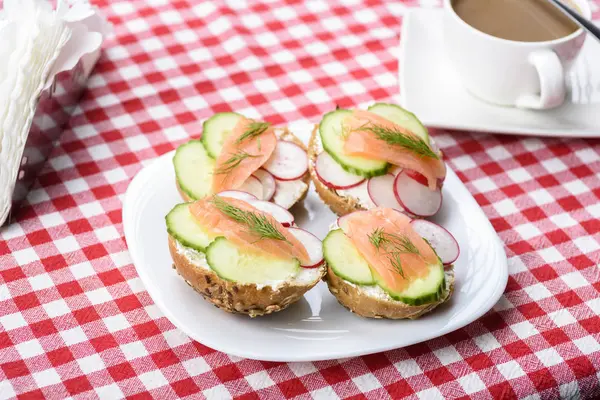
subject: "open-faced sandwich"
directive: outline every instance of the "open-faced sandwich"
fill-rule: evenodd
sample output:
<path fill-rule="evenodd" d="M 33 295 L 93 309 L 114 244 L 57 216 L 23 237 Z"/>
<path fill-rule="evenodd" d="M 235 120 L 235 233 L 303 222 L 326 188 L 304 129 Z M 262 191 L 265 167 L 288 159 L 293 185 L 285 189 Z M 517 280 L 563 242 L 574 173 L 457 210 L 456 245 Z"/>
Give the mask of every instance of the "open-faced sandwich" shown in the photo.
<path fill-rule="evenodd" d="M 379 103 L 369 107 L 368 111 L 338 109 L 325 115 L 313 132 L 309 146 L 309 170 L 317 192 L 326 204 L 339 216 L 358 210 L 367 210 L 378 206 L 392 208 L 417 217 L 427 217 L 436 214 L 442 203 L 441 187 L 446 175 L 446 169 L 441 152 L 430 137 L 427 130 L 413 114 L 396 105 Z"/>
<path fill-rule="evenodd" d="M 286 128 L 273 128 L 270 123 L 251 120 L 237 113 L 226 112 L 215 114 L 204 122 L 201 140 L 192 140 L 178 147 L 173 160 L 176 176 L 177 188 L 185 201 L 199 200 L 216 193 L 228 190 L 236 190 L 249 193 L 260 200 L 271 201 L 287 209 L 305 197 L 309 181 L 307 152 L 303 143 Z"/>
<path fill-rule="evenodd" d="M 459 256 L 459 247 L 453 236 L 441 226 L 422 219 L 413 219 L 395 209 L 377 207 L 367 211 L 357 211 L 339 218 L 335 225 L 323 242 L 323 251 L 328 269 L 326 279 L 330 291 L 342 305 L 351 311 L 363 317 L 397 319 L 415 319 L 430 311 L 450 298 L 454 288 L 454 273 L 452 264 Z"/>
<path fill-rule="evenodd" d="M 293 216 L 284 208 L 272 203 L 258 200 L 244 192 L 230 191 L 209 196 L 195 202 L 179 204 L 172 209 L 166 217 L 166 223 L 169 236 L 169 246 L 175 269 L 184 280 L 206 299 L 219 308 L 232 313 L 248 314 L 252 317 L 268 314 L 282 310 L 302 297 L 304 293 L 318 283 L 325 273 L 321 241 L 310 233 L 294 226 Z"/>

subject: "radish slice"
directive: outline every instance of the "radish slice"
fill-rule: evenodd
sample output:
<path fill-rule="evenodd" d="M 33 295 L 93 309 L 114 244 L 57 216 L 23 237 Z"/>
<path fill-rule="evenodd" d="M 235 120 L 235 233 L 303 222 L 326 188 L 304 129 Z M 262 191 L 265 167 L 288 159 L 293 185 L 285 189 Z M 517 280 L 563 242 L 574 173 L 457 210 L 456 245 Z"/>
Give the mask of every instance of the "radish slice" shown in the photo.
<path fill-rule="evenodd" d="M 426 217 L 434 215 L 440 209 L 442 202 L 442 194 L 440 189 L 434 190 L 430 190 L 427 185 L 423 185 L 408 175 L 405 170 L 396 177 L 394 184 L 394 191 L 396 198 L 402 207 L 407 211 L 417 216 Z"/>
<path fill-rule="evenodd" d="M 322 242 L 315 236 L 311 233 L 305 230 L 298 228 L 289 228 L 288 231 L 297 239 L 303 244 L 309 256 L 310 261 L 310 265 L 302 265 L 303 268 L 316 268 L 323 264 L 324 259 L 323 256 L 323 251 Z"/>
<path fill-rule="evenodd" d="M 273 153 L 267 162 L 262 166 L 277 179 L 282 180 L 294 180 L 303 176 L 306 172 L 308 168 L 308 157 L 306 152 L 300 147 L 293 143 L 285 141 L 278 141 L 277 145 Z"/>
<path fill-rule="evenodd" d="M 254 176 L 259 179 L 263 187 L 263 194 L 261 197 L 262 200 L 270 201 L 275 193 L 276 189 L 276 183 L 274 177 L 270 173 L 263 169 L 259 169 L 253 173 L 253 177 Z"/>
<path fill-rule="evenodd" d="M 227 190 L 229 191 L 225 191 L 218 193 L 219 196 L 242 200 L 245 201 L 249 201 L 258 200 L 255 196 L 249 193 L 243 191 L 235 190 Z"/>
<path fill-rule="evenodd" d="M 262 199 L 264 190 L 263 191 L 263 186 L 258 178 L 254 176 L 250 176 L 239 188 L 238 191 L 246 192 L 254 196 L 259 199 Z"/>
<path fill-rule="evenodd" d="M 411 225 L 415 231 L 429 242 L 440 258 L 444 265 L 452 264 L 459 257 L 460 251 L 459 245 L 453 235 L 442 226 L 426 220 L 411 220 Z"/>
<path fill-rule="evenodd" d="M 342 168 L 327 152 L 324 151 L 318 155 L 315 164 L 315 170 L 318 177 L 327 187 L 335 189 L 344 189 L 351 188 L 358 185 L 364 181 L 363 177 L 349 173 Z"/>
<path fill-rule="evenodd" d="M 368 182 L 368 192 L 371 199 L 376 206 L 396 209 L 402 211 L 404 210 L 402 206 L 395 197 L 394 190 L 394 185 L 395 177 L 391 173 L 386 175 L 370 178 Z"/>
<path fill-rule="evenodd" d="M 405 172 L 408 176 L 424 186 L 428 186 L 428 181 L 426 177 L 420 173 L 416 171 L 407 169 Z"/>
<path fill-rule="evenodd" d="M 273 203 L 266 201 L 255 200 L 251 201 L 248 201 L 248 203 L 257 209 L 272 216 L 279 222 L 284 226 L 288 227 L 292 225 L 294 221 L 294 217 L 288 210 Z"/>

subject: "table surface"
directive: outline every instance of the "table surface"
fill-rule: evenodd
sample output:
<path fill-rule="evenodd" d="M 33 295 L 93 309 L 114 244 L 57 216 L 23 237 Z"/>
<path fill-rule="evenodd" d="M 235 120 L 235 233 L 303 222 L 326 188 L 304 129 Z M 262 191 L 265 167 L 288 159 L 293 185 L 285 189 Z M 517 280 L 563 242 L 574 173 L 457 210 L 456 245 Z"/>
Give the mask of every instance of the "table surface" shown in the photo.
<path fill-rule="evenodd" d="M 312 363 L 269 363 L 231 357 L 193 341 L 174 327 L 153 303 L 132 266 L 123 235 L 121 212 L 123 195 L 131 179 L 148 162 L 200 133 L 200 121 L 215 112 L 233 110 L 278 124 L 301 119 L 313 121 L 336 106 L 353 107 L 376 101 L 398 101 L 398 38 L 405 6 L 434 6 L 438 1 L 407 2 L 374 0 L 314 1 L 210 1 L 159 0 L 113 1 L 95 1 L 114 25 L 115 33 L 90 80 L 86 95 L 14 224 L 0 232 L 0 398 L 179 398 L 364 398 L 543 398 L 592 398 L 600 395 L 600 221 L 600 140 L 543 139 L 433 130 L 451 165 L 484 210 L 506 246 L 510 275 L 506 292 L 497 305 L 481 319 L 451 334 L 414 346 L 365 357 Z"/>

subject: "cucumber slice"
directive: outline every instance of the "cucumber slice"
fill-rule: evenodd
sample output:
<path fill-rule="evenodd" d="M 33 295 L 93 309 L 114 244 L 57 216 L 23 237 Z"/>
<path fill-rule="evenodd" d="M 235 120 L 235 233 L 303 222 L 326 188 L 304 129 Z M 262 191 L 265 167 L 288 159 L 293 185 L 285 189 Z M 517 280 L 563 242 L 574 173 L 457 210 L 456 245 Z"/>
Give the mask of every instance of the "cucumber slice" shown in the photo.
<path fill-rule="evenodd" d="M 245 252 L 223 237 L 219 237 L 211 243 L 206 252 L 207 261 L 212 270 L 223 279 L 240 283 L 266 284 L 275 281 L 279 281 L 286 280 L 295 276 L 300 271 L 300 263 L 296 258 L 284 259 L 277 259 L 251 253 Z"/>
<path fill-rule="evenodd" d="M 327 263 L 336 275 L 346 280 L 359 285 L 373 285 L 375 282 L 369 265 L 349 239 L 340 228 L 330 232 L 323 242 L 323 253 Z"/>
<path fill-rule="evenodd" d="M 221 152 L 225 138 L 228 136 L 242 117 L 242 115 L 231 112 L 224 112 L 215 114 L 203 123 L 203 131 L 201 139 L 209 156 L 216 159 Z"/>
<path fill-rule="evenodd" d="M 178 147 L 174 156 L 173 161 L 177 181 L 182 191 L 186 193 L 191 199 L 197 200 L 205 197 L 211 193 L 212 181 L 215 162 L 207 153 L 201 141 L 197 140 L 192 140 Z"/>
<path fill-rule="evenodd" d="M 368 178 L 374 176 L 382 175 L 386 173 L 389 165 L 386 161 L 375 160 L 357 156 L 346 155 L 343 149 L 344 145 L 344 140 L 342 136 L 342 120 L 352 112 L 349 110 L 340 109 L 335 111 L 328 113 L 323 117 L 319 126 L 319 131 L 323 147 L 335 160 L 339 164 L 347 171 L 353 174 Z"/>
<path fill-rule="evenodd" d="M 184 246 L 202 252 L 204 252 L 213 239 L 210 234 L 203 229 L 196 221 L 189 209 L 190 203 L 184 203 L 176 205 L 165 217 L 168 233 Z"/>
<path fill-rule="evenodd" d="M 380 287 L 389 294 L 391 298 L 412 306 L 418 306 L 434 302 L 440 300 L 445 290 L 445 277 L 444 268 L 441 262 L 440 263 L 429 266 L 429 274 L 424 277 L 415 280 L 404 290 L 400 292 L 395 292 L 386 286 L 386 283 L 375 273 L 375 280 Z"/>
<path fill-rule="evenodd" d="M 368 108 L 368 111 L 372 112 L 391 121 L 392 122 L 403 127 L 420 136 L 429 144 L 429 136 L 428 131 L 414 114 L 394 104 L 380 103 L 376 103 Z"/>

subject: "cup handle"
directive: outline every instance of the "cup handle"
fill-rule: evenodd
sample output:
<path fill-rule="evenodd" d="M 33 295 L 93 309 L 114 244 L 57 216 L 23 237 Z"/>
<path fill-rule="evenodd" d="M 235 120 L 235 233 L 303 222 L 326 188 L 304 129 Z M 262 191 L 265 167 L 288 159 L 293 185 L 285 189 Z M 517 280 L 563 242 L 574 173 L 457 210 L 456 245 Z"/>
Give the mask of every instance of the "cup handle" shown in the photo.
<path fill-rule="evenodd" d="M 521 95 L 517 100 L 516 106 L 520 108 L 539 109 L 547 109 L 557 107 L 563 103 L 566 95 L 564 70 L 559 58 L 553 50 L 542 50 L 533 52 L 529 56 L 529 63 L 535 67 L 538 73 L 540 81 L 540 95 L 528 94 Z"/>

